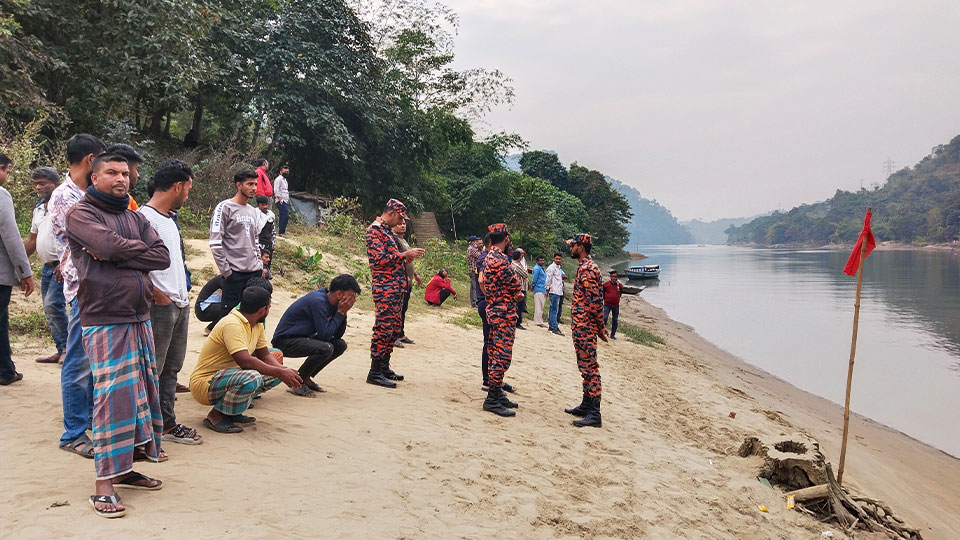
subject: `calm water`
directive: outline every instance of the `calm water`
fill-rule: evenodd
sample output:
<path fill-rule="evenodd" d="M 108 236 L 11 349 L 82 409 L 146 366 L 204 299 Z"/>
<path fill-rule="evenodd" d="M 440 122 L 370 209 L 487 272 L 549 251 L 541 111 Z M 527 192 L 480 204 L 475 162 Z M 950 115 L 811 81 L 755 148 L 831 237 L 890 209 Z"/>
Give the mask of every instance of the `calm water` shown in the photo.
<path fill-rule="evenodd" d="M 716 246 L 649 246 L 639 250 L 650 257 L 642 263 L 662 265 L 661 280 L 652 282 L 641 295 L 649 302 L 665 310 L 671 318 L 693 326 L 705 338 L 745 360 L 801 388 L 843 405 L 857 279 L 840 273 L 849 252 L 769 250 Z M 955 253 L 918 251 L 876 251 L 866 260 L 851 409 L 955 455 L 960 457 L 960 259 Z"/>

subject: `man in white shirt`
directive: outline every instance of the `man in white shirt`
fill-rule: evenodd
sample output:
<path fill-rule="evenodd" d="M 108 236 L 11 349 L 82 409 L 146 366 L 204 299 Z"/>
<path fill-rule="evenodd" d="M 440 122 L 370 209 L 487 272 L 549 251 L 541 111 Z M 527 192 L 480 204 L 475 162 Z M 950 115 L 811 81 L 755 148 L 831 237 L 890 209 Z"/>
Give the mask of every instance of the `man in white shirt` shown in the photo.
<path fill-rule="evenodd" d="M 559 311 L 564 292 L 564 286 L 563 281 L 565 274 L 561 267 L 562 257 L 559 253 L 554 253 L 553 262 L 546 270 L 546 289 L 550 299 L 549 320 L 549 330 L 556 335 L 563 335 L 559 328 L 558 323 Z"/>
<path fill-rule="evenodd" d="M 177 422 L 174 408 L 176 396 L 177 376 L 183 365 L 186 352 L 190 311 L 188 287 L 181 246 L 183 241 L 172 213 L 181 208 L 187 198 L 192 185 L 192 170 L 181 160 L 167 160 L 160 165 L 150 182 L 153 192 L 150 200 L 138 210 L 152 225 L 169 251 L 170 264 L 166 269 L 150 271 L 149 276 L 153 286 L 153 304 L 150 310 L 154 338 L 159 391 L 160 407 L 163 419 L 162 440 L 194 445 L 202 443 L 202 438 L 195 430 Z"/>
<path fill-rule="evenodd" d="M 289 218 L 289 187 L 286 177 L 289 173 L 289 166 L 283 165 L 280 169 L 280 174 L 274 179 L 274 195 L 279 216 L 279 220 L 278 225 L 279 229 L 278 233 L 280 237 L 285 237 L 285 233 Z"/>
<path fill-rule="evenodd" d="M 34 209 L 29 238 L 23 242 L 28 256 L 36 252 L 42 264 L 41 271 L 41 297 L 50 332 L 56 347 L 56 353 L 35 360 L 39 363 L 61 363 L 66 346 L 68 321 L 66 316 L 63 283 L 54 279 L 59 263 L 56 241 L 47 209 L 47 204 L 53 192 L 60 183 L 59 171 L 50 167 L 43 167 L 33 171 L 32 178 L 34 189 L 40 200 Z"/>

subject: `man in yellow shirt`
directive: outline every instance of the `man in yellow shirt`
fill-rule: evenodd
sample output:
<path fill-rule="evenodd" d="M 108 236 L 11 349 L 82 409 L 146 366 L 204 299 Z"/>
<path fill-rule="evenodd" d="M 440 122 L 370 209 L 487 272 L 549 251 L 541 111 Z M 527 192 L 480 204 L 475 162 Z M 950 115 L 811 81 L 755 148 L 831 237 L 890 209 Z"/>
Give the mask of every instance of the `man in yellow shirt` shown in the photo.
<path fill-rule="evenodd" d="M 238 433 L 244 430 L 236 423 L 252 423 L 256 418 L 243 415 L 255 396 L 283 382 L 291 388 L 299 388 L 303 382 L 297 371 L 283 366 L 269 351 L 262 323 L 269 313 L 271 300 L 269 293 L 262 287 L 248 287 L 243 291 L 240 305 L 218 322 L 205 342 L 196 365 L 190 379 L 190 391 L 197 401 L 212 408 L 202 423 L 208 428 L 221 433 Z"/>

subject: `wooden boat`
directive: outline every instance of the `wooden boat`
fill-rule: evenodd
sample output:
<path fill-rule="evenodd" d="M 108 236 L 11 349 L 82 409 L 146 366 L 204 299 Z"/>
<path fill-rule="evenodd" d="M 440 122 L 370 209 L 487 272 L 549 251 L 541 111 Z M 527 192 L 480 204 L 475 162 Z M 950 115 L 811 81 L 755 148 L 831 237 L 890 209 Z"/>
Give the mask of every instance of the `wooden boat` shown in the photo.
<path fill-rule="evenodd" d="M 629 279 L 645 279 L 658 278 L 661 270 L 659 265 L 634 265 L 626 268 L 626 274 Z"/>
<path fill-rule="evenodd" d="M 622 292 L 624 294 L 635 295 L 641 293 L 647 287 L 644 285 L 638 286 L 624 285 Z"/>

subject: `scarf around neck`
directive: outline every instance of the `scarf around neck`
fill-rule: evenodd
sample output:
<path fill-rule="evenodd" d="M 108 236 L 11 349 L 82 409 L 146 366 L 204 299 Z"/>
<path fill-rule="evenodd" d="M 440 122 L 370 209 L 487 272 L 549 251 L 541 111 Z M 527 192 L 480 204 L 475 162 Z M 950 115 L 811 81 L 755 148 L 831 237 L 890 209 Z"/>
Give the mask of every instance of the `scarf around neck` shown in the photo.
<path fill-rule="evenodd" d="M 110 194 L 99 191 L 92 184 L 87 187 L 86 194 L 96 205 L 111 213 L 121 213 L 128 208 L 130 198 L 128 194 L 121 197 L 117 197 Z"/>

